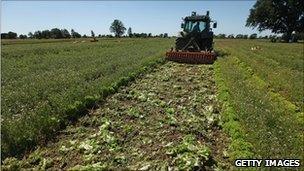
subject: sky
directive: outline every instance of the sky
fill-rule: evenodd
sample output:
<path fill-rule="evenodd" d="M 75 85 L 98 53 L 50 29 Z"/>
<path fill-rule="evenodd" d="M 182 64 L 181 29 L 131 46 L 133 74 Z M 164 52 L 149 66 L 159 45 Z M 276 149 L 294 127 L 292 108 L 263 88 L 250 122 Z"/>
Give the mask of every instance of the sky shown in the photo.
<path fill-rule="evenodd" d="M 182 17 L 189 16 L 193 10 L 200 14 L 205 14 L 209 9 L 211 18 L 217 21 L 217 28 L 213 30 L 215 34 L 223 33 L 226 34 L 249 34 L 256 33 L 259 35 L 268 35 L 272 33 L 269 31 L 260 32 L 255 29 L 245 27 L 246 20 L 249 14 L 249 10 L 254 5 L 255 1 L 229 1 L 224 1 L 1 1 L 1 32 L 13 31 L 19 34 L 25 34 L 39 30 L 51 29 L 56 27 L 61 29 L 65 28 L 69 30 L 73 29 L 81 34 L 85 34 L 89 35 L 92 29 L 96 35 L 101 34 L 110 34 L 109 28 L 114 19 L 118 19 L 122 21 L 127 29 L 131 27 L 133 32 L 138 33 L 150 33 L 154 34 L 167 33 L 171 36 L 176 34 L 181 30 L 180 26 L 182 21 Z"/>

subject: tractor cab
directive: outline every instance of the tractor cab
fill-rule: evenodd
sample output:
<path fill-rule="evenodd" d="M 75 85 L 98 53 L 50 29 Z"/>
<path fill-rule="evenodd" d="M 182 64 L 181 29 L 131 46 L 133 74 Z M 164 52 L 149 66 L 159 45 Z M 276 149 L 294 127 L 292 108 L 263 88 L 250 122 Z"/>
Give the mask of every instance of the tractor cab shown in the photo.
<path fill-rule="evenodd" d="M 206 15 L 197 15 L 196 12 L 192 12 L 192 15 L 190 16 L 188 16 L 183 19 L 185 21 L 181 24 L 181 28 L 183 28 L 183 31 L 187 33 L 194 32 L 206 32 L 210 30 L 210 24 L 211 20 L 209 16 L 209 12 L 208 10 Z M 216 23 L 214 23 L 213 28 L 216 28 Z"/>

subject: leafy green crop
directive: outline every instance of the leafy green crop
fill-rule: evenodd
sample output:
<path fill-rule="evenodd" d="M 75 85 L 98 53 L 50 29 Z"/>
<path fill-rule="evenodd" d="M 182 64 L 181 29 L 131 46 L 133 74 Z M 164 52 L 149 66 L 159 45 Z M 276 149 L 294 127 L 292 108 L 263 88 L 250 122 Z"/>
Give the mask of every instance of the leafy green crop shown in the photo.
<path fill-rule="evenodd" d="M 219 50 L 227 51 L 229 55 L 219 58 L 216 64 L 216 73 L 217 83 L 219 90 L 219 98 L 223 103 L 222 120 L 224 129 L 228 132 L 232 139 L 230 146 L 231 158 L 245 157 L 246 158 L 254 156 L 264 158 L 301 158 L 303 138 L 302 129 L 304 123 L 303 114 L 303 76 L 304 72 L 303 59 L 300 55 L 303 50 L 300 44 L 291 44 L 273 43 L 260 41 L 238 40 L 218 40 L 217 43 Z M 251 47 L 257 47 L 261 47 L 257 50 L 251 50 Z"/>
<path fill-rule="evenodd" d="M 104 97 L 115 92 L 121 86 L 125 85 L 139 74 L 163 59 L 163 54 L 170 46 L 172 39 L 101 39 L 98 43 L 84 42 L 58 42 L 54 43 L 48 42 L 33 44 L 12 44 L 2 46 L 2 75 L 1 79 L 2 87 L 1 105 L 2 121 L 2 128 L 1 132 L 2 144 L 2 157 L 19 154 L 27 148 L 34 145 L 41 140 L 50 138 L 55 132 L 63 127 L 69 122 L 86 113 L 87 109 L 91 108 Z"/>

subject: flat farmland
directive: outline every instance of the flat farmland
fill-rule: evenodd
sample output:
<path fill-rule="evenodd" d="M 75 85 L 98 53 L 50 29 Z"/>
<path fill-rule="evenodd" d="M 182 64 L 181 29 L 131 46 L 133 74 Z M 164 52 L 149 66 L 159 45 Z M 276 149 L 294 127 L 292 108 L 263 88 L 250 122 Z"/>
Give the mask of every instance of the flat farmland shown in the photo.
<path fill-rule="evenodd" d="M 4 161 L 4 169 L 17 168 L 43 170 L 47 169 L 54 170 L 126 169 L 134 170 L 145 169 L 158 170 L 169 167 L 177 170 L 192 169 L 232 169 L 232 162 L 238 158 L 302 158 L 303 145 L 304 107 L 303 102 L 304 72 L 303 43 L 273 43 L 263 40 L 215 39 L 215 48 L 220 54 L 213 65 L 198 65 L 182 64 L 164 60 L 164 52 L 174 45 L 174 39 L 127 39 L 101 39 L 94 43 L 87 40 L 67 41 L 44 40 L 23 42 L 7 42 L 2 48 L 2 131 L 2 154 L 9 156 L 19 154 L 21 158 L 9 158 Z M 24 154 L 25 149 L 32 149 Z"/>
<path fill-rule="evenodd" d="M 61 41 L 57 42 L 42 40 L 35 40 L 11 42 L 12 41 L 3 42 L 1 54 L 2 58 L 2 70 L 1 83 L 2 89 L 1 102 L 2 124 L 1 136 L 2 140 L 2 153 L 4 157 L 7 154 L 16 154 L 28 147 L 38 142 L 38 140 L 45 139 L 65 124 L 64 122 L 78 117 L 69 115 L 78 111 L 80 113 L 85 107 L 89 103 L 112 91 L 114 84 L 118 82 L 125 82 L 124 77 L 134 77 L 139 70 L 160 60 L 165 50 L 170 48 L 174 40 L 170 39 L 102 39 L 97 42 L 91 42 L 88 40 L 68 41 Z"/>
<path fill-rule="evenodd" d="M 275 158 L 301 158 L 303 150 L 303 127 L 304 122 L 303 107 L 303 101 L 304 93 L 303 89 L 304 83 L 304 72 L 303 43 L 272 43 L 268 41 L 254 40 L 217 40 L 216 45 L 217 49 L 223 51 L 226 55 L 219 58 L 215 64 L 216 72 L 216 80 L 220 94 L 219 99 L 224 102 L 224 107 L 222 111 L 222 120 L 224 123 L 224 127 L 229 133 L 232 138 L 230 149 L 234 152 L 235 157 Z"/>

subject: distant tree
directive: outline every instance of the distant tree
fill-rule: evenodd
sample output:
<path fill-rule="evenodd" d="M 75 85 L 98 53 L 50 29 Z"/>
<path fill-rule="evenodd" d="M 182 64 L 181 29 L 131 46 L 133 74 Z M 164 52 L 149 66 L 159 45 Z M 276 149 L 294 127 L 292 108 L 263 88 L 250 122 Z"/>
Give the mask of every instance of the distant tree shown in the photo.
<path fill-rule="evenodd" d="M 73 30 L 75 29 L 71 29 L 71 37 L 74 38 L 81 38 L 81 35 L 77 32 Z"/>
<path fill-rule="evenodd" d="M 8 38 L 8 33 L 1 33 L 1 39 L 8 39 L 9 37 Z"/>
<path fill-rule="evenodd" d="M 62 38 L 68 39 L 71 38 L 71 35 L 67 29 L 61 29 L 61 32 Z"/>
<path fill-rule="evenodd" d="M 163 38 L 164 35 L 162 33 L 158 35 L 160 36 L 159 37 Z"/>
<path fill-rule="evenodd" d="M 260 32 L 264 30 L 269 29 L 274 33 L 282 33 L 286 35 L 283 38 L 286 43 L 290 40 L 294 31 L 300 32 L 304 32 L 304 5 L 303 1 L 297 0 L 257 0 L 253 7 L 250 11 L 250 14 L 247 19 L 246 26 L 256 28 L 256 26 Z"/>
<path fill-rule="evenodd" d="M 125 28 L 123 23 L 119 20 L 115 19 L 111 25 L 110 28 L 110 32 L 114 33 L 115 35 L 115 37 L 121 37 L 125 32 L 126 28 Z"/>
<path fill-rule="evenodd" d="M 91 37 L 94 38 L 95 38 L 95 32 L 94 34 L 93 30 L 91 30 Z"/>
<path fill-rule="evenodd" d="M 43 38 L 47 39 L 51 38 L 51 32 L 48 30 L 43 30 L 41 33 L 41 38 Z"/>
<path fill-rule="evenodd" d="M 136 38 L 140 37 L 140 34 L 136 33 L 132 33 L 132 37 L 136 37 Z"/>
<path fill-rule="evenodd" d="M 51 38 L 58 39 L 63 38 L 63 35 L 61 30 L 57 28 L 53 28 L 52 30 L 51 28 L 50 35 L 51 33 Z"/>
<path fill-rule="evenodd" d="M 103 36 L 100 34 L 97 36 L 100 38 Z"/>
<path fill-rule="evenodd" d="M 249 39 L 256 39 L 257 38 L 257 34 L 255 32 L 253 35 L 252 33 L 249 37 Z"/>
<path fill-rule="evenodd" d="M 113 38 L 113 35 L 109 34 L 109 35 L 104 36 L 108 38 Z"/>
<path fill-rule="evenodd" d="M 248 35 L 243 35 L 243 39 L 248 39 Z"/>
<path fill-rule="evenodd" d="M 86 38 L 87 38 L 86 34 L 85 34 L 81 37 Z"/>
<path fill-rule="evenodd" d="M 229 40 L 230 39 L 234 39 L 234 35 L 233 34 L 229 34 L 231 35 L 228 35 Z"/>
<path fill-rule="evenodd" d="M 226 35 L 224 34 L 220 34 L 219 33 L 218 38 L 225 39 L 226 37 Z"/>
<path fill-rule="evenodd" d="M 33 38 L 33 33 L 31 32 L 29 32 L 28 35 L 29 38 Z"/>
<path fill-rule="evenodd" d="M 38 30 L 39 31 L 35 31 L 33 37 L 37 39 L 41 39 L 42 37 L 42 32 Z"/>
<path fill-rule="evenodd" d="M 163 37 L 166 38 L 168 38 L 168 33 L 164 33 Z"/>
<path fill-rule="evenodd" d="M 133 28 L 129 27 L 127 33 L 129 37 L 133 37 L 132 29 Z"/>
<path fill-rule="evenodd" d="M 141 32 L 140 37 L 144 38 L 148 37 L 147 33 L 142 33 Z"/>
<path fill-rule="evenodd" d="M 242 34 L 238 34 L 238 36 L 237 34 L 235 38 L 238 39 L 242 39 L 243 37 L 243 35 Z"/>
<path fill-rule="evenodd" d="M 10 39 L 16 39 L 17 37 L 17 33 L 9 31 L 7 34 L 9 40 Z"/>
<path fill-rule="evenodd" d="M 21 39 L 26 39 L 28 37 L 26 35 L 20 34 L 19 37 Z"/>
<path fill-rule="evenodd" d="M 148 37 L 152 37 L 152 33 L 148 33 Z"/>
<path fill-rule="evenodd" d="M 74 38 L 75 38 L 75 30 L 73 29 L 71 29 L 71 37 Z"/>

